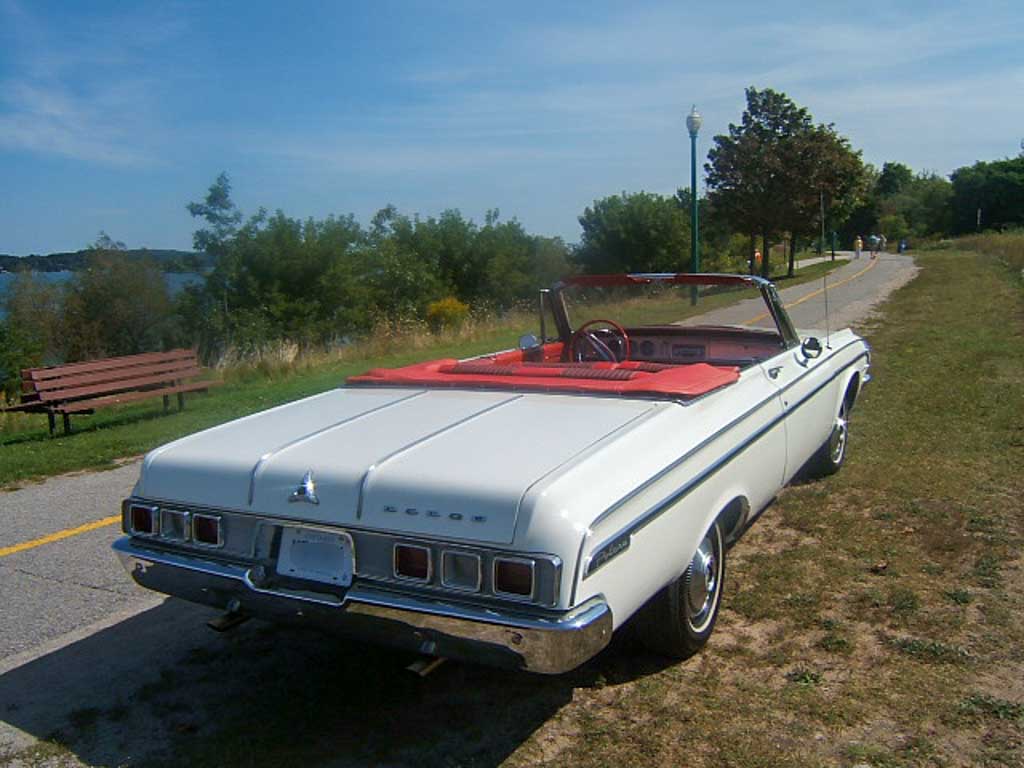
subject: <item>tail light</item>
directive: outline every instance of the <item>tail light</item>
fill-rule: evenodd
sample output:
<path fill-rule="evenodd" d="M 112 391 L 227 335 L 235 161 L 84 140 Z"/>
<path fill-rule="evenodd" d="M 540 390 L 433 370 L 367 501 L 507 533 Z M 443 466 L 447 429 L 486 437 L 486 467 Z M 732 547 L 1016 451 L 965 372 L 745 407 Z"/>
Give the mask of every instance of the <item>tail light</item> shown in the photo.
<path fill-rule="evenodd" d="M 494 590 L 496 594 L 518 597 L 532 598 L 534 591 L 534 561 L 522 559 L 494 558 Z"/>
<path fill-rule="evenodd" d="M 192 537 L 195 543 L 211 547 L 219 547 L 223 545 L 222 521 L 220 516 L 200 513 L 192 513 Z"/>
<path fill-rule="evenodd" d="M 424 582 L 429 582 L 431 577 L 431 553 L 429 549 L 421 546 L 406 544 L 394 544 L 394 575 L 399 578 Z"/>
<path fill-rule="evenodd" d="M 476 592 L 481 588 L 482 580 L 482 573 L 481 558 L 478 554 L 450 551 L 444 551 L 442 555 L 442 585 L 449 588 Z"/>
<path fill-rule="evenodd" d="M 190 538 L 191 532 L 189 526 L 189 513 L 184 511 L 171 510 L 163 509 L 160 514 L 161 536 L 166 539 L 174 541 L 186 541 Z"/>
<path fill-rule="evenodd" d="M 129 516 L 130 532 L 134 534 L 150 536 L 159 534 L 159 510 L 157 507 L 137 504 L 132 504 L 129 508 Z"/>

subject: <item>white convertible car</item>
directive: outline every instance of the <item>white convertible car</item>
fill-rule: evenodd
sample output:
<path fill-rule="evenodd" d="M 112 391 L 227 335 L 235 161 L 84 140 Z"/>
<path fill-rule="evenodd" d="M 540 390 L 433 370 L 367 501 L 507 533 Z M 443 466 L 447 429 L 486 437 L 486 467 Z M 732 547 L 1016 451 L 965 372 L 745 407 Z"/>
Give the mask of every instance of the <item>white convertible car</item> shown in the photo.
<path fill-rule="evenodd" d="M 680 659 L 700 650 L 713 630 L 722 595 L 727 549 L 798 471 L 813 476 L 836 472 L 846 456 L 848 413 L 869 376 L 869 347 L 850 330 L 800 339 L 770 282 L 741 275 L 637 274 L 570 278 L 541 293 L 540 338 L 525 335 L 517 349 L 461 360 L 439 360 L 355 376 L 340 388 L 237 420 L 165 445 L 148 454 L 132 496 L 122 504 L 125 534 L 113 547 L 135 581 L 144 587 L 225 610 L 224 627 L 249 616 L 324 625 L 355 637 L 434 655 L 547 673 L 564 673 L 605 648 L 615 630 L 633 617 L 650 648 Z"/>

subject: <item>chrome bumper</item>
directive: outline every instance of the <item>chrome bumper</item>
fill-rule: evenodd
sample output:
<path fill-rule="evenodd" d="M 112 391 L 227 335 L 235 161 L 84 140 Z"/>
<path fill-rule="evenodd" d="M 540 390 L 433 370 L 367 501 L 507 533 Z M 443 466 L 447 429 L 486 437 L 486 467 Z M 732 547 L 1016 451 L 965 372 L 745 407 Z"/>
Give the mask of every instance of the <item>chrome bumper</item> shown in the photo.
<path fill-rule="evenodd" d="M 382 588 L 356 583 L 341 597 L 326 593 L 264 588 L 257 584 L 251 568 L 179 553 L 146 548 L 125 536 L 112 545 L 124 568 L 140 586 L 194 602 L 224 609 L 236 599 L 242 612 L 258 617 L 311 624 L 365 640 L 422 653 L 547 674 L 558 674 L 574 669 L 605 647 L 612 636 L 612 615 L 606 603 L 596 598 L 566 613 L 540 617 L 411 596 Z"/>

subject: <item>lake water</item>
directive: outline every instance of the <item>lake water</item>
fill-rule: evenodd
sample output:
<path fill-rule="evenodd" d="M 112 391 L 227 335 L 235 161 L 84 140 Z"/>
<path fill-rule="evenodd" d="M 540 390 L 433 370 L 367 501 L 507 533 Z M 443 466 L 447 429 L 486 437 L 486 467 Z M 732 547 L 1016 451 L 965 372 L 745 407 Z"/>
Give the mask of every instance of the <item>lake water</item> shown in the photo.
<path fill-rule="evenodd" d="M 189 284 L 202 283 L 203 275 L 196 273 L 164 273 L 164 278 L 172 296 L 176 296 Z M 34 272 L 33 274 L 37 279 L 54 284 L 66 283 L 75 273 L 71 271 L 59 271 L 57 272 Z M 0 304 L 10 285 L 14 282 L 15 274 L 10 272 L 2 272 L 0 276 Z M 0 306 L 0 320 L 5 316 L 4 309 Z"/>

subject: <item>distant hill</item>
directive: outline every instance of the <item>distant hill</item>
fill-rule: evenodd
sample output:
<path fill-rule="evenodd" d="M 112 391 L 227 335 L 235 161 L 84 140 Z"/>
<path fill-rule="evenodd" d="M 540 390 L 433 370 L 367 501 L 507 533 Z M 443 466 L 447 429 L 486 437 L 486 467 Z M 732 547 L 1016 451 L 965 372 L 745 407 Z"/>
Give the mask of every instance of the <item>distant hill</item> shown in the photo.
<path fill-rule="evenodd" d="M 74 271 L 85 269 L 88 263 L 89 250 L 81 250 L 74 252 L 63 252 L 44 255 L 31 255 L 22 257 L 0 254 L 0 271 L 12 271 L 27 270 L 43 272 Z M 165 272 L 197 272 L 213 267 L 214 259 L 210 255 L 200 252 L 160 249 L 132 249 L 119 252 L 129 258 L 149 258 L 157 261 Z"/>

